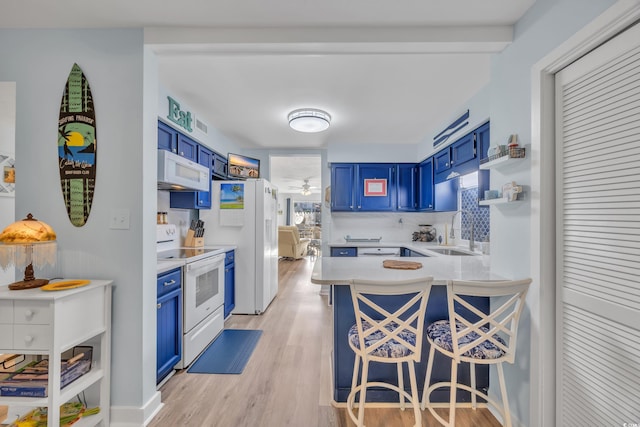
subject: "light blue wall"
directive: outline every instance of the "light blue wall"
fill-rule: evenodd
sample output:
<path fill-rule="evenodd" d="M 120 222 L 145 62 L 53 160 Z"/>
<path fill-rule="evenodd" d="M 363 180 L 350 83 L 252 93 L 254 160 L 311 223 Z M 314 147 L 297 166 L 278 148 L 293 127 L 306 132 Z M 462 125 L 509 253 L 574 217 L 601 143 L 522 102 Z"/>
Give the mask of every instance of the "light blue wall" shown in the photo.
<path fill-rule="evenodd" d="M 114 279 L 112 368 L 111 372 L 112 406 L 140 408 L 155 395 L 155 297 L 155 279 L 156 269 L 154 228 L 155 198 L 142 196 L 156 191 L 155 167 L 156 135 L 143 126 L 143 69 L 143 30 L 113 30 L 0 30 L 0 81 L 16 81 L 16 143 L 17 173 L 16 214 L 21 217 L 30 212 L 52 226 L 58 235 L 58 245 L 62 255 L 61 273 L 66 277 Z M 57 122 L 64 85 L 74 63 L 78 64 L 88 78 L 94 98 L 97 121 L 97 175 L 93 208 L 85 226 L 78 228 L 69 223 L 61 194 L 57 156 Z M 109 214 L 111 209 L 128 209 L 130 213 L 130 230 L 109 230 Z"/>

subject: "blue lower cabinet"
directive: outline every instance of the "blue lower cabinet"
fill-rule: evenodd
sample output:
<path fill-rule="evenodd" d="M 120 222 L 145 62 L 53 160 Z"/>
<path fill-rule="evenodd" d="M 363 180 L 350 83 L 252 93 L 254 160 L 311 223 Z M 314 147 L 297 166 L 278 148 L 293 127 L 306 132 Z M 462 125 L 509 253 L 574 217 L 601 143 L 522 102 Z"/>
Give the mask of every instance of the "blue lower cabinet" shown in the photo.
<path fill-rule="evenodd" d="M 357 255 L 357 248 L 355 247 L 331 247 L 331 257 L 356 257 Z"/>
<path fill-rule="evenodd" d="M 235 255 L 235 251 L 230 251 L 226 253 L 225 264 L 225 277 L 224 310 L 224 318 L 227 318 L 235 307 L 235 261 L 234 263 Z"/>
<path fill-rule="evenodd" d="M 345 402 L 351 387 L 354 359 L 354 354 L 349 346 L 347 338 L 348 331 L 355 322 L 355 316 L 349 286 L 335 284 L 333 291 L 334 350 L 333 359 L 333 397 L 336 402 Z M 443 319 L 448 317 L 446 287 L 441 285 L 433 285 L 426 310 L 425 325 Z M 369 369 L 369 381 L 377 381 L 397 383 L 397 368 L 395 364 L 373 363 Z M 427 340 L 423 338 L 422 359 L 415 365 L 418 390 L 421 397 L 424 384 L 429 348 Z M 451 364 L 449 359 L 436 357 L 433 369 L 433 382 L 449 381 Z M 367 401 L 376 402 L 398 402 L 397 393 L 386 389 L 373 389 L 367 392 Z M 374 296 L 371 300 L 384 306 L 392 313 L 407 301 L 400 296 Z M 489 370 L 487 365 L 476 364 L 476 389 L 486 389 L 489 385 Z M 458 381 L 470 385 L 470 371 L 468 363 L 460 363 L 458 370 Z M 465 298 L 471 304 L 485 313 L 489 309 L 489 298 Z M 432 393 L 431 400 L 437 402 L 449 402 L 449 391 L 446 387 Z M 458 389 L 457 402 L 471 402 L 470 393 Z M 405 367 L 404 372 L 405 379 L 404 386 L 408 393 L 410 385 L 408 374 Z"/>
<path fill-rule="evenodd" d="M 158 276 L 157 281 L 157 346 L 156 381 L 158 383 L 168 375 L 182 358 L 182 301 L 181 278 L 182 274 L 181 269 L 177 269 Z"/>

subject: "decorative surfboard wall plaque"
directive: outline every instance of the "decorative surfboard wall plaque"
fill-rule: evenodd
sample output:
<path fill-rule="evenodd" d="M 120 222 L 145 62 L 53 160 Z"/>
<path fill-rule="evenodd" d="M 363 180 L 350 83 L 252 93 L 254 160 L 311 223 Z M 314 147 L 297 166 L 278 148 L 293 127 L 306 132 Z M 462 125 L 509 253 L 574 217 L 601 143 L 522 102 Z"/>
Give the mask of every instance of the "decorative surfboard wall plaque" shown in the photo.
<path fill-rule="evenodd" d="M 69 220 L 75 227 L 81 227 L 86 223 L 91 210 L 95 187 L 97 142 L 96 135 L 96 122 L 94 104 L 89 84 L 80 67 L 74 63 L 65 85 L 60 108 L 58 138 L 58 152 L 61 188 Z"/>

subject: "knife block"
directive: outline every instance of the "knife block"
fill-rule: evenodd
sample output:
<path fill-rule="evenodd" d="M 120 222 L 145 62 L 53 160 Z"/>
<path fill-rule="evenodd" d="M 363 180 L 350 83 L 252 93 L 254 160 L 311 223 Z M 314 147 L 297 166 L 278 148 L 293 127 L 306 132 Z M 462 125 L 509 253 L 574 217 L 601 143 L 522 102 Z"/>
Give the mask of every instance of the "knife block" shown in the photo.
<path fill-rule="evenodd" d="M 204 238 L 202 237 L 195 237 L 195 231 L 191 229 L 189 229 L 185 240 L 185 246 L 188 247 L 203 247 L 204 245 Z"/>

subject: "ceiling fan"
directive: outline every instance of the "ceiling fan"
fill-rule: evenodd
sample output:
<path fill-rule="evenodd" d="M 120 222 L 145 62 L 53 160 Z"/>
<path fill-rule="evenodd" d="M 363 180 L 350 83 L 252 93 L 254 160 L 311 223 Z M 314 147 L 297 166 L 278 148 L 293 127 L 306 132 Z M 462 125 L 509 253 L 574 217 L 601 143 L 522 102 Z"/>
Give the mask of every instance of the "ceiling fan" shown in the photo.
<path fill-rule="evenodd" d="M 288 188 L 293 189 L 297 189 L 301 190 L 301 194 L 304 195 L 309 195 L 313 192 L 311 191 L 319 188 L 317 187 L 311 186 L 309 183 L 309 179 L 305 179 L 303 185 L 301 186 L 291 186 Z"/>

